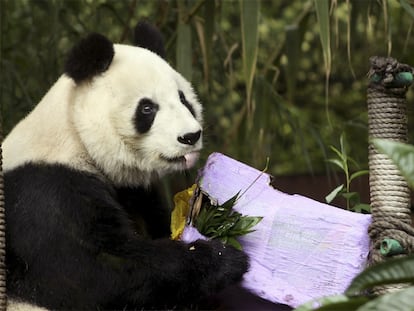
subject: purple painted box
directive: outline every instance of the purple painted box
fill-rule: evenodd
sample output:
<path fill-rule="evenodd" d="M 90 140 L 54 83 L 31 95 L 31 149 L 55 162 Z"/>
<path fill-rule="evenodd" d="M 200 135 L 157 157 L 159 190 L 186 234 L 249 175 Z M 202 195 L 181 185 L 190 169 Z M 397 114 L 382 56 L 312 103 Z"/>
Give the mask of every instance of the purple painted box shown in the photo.
<path fill-rule="evenodd" d="M 247 190 L 235 205 L 235 209 L 244 215 L 263 216 L 262 221 L 255 227 L 255 231 L 241 238 L 240 241 L 245 252 L 249 255 L 251 263 L 249 272 L 245 275 L 242 286 L 257 295 L 272 302 L 285 304 L 295 307 L 310 300 L 329 295 L 343 293 L 352 280 L 365 266 L 369 249 L 369 238 L 367 232 L 371 220 L 371 216 L 351 212 L 312 200 L 299 195 L 288 195 L 269 186 L 270 176 L 221 154 L 213 152 L 200 174 L 199 185 L 202 190 L 221 204 L 239 192 L 242 193 Z"/>

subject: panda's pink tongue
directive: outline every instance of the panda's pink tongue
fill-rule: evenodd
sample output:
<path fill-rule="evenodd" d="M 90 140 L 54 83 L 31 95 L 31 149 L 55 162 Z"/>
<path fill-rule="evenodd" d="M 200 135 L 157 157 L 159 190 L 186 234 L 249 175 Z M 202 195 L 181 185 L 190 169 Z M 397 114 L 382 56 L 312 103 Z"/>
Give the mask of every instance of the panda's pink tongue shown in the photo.
<path fill-rule="evenodd" d="M 185 161 L 185 165 L 187 169 L 188 169 L 194 166 L 199 157 L 199 152 L 191 152 L 189 153 L 184 155 Z"/>

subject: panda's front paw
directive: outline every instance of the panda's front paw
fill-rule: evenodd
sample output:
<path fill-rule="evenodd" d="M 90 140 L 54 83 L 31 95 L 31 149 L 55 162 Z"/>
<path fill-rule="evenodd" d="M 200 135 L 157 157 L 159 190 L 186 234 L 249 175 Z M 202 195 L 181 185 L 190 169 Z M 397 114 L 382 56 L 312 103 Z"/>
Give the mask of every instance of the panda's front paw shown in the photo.
<path fill-rule="evenodd" d="M 193 251 L 194 269 L 196 269 L 197 277 L 200 282 L 201 289 L 207 295 L 212 295 L 229 286 L 242 280 L 244 273 L 246 273 L 249 267 L 249 262 L 248 257 L 245 253 L 230 246 L 226 246 L 218 241 L 203 241 L 199 240 L 188 245 L 190 253 Z"/>

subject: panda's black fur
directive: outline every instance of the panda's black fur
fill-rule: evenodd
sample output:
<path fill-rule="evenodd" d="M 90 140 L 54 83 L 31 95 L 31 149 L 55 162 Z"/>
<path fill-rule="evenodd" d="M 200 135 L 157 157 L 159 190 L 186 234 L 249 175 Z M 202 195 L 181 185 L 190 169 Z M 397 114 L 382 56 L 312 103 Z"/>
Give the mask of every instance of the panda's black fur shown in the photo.
<path fill-rule="evenodd" d="M 152 25 L 145 21 L 140 21 L 137 25 L 134 30 L 134 44 L 138 46 L 142 46 L 152 51 L 158 55 L 162 58 L 166 58 L 166 53 L 164 47 L 164 43 L 162 38 L 159 34 L 158 30 L 152 26 Z"/>
<path fill-rule="evenodd" d="M 176 308 L 197 304 L 228 286 L 241 280 L 248 267 L 247 257 L 244 253 L 213 241 L 198 241 L 189 244 L 170 240 L 170 213 L 163 206 L 158 193 L 149 186 L 126 181 L 125 184 L 114 182 L 104 174 L 99 174 L 100 166 L 91 171 L 84 171 L 72 164 L 28 159 L 5 170 L 5 185 L 7 236 L 7 290 L 9 298 L 19 300 L 54 310 L 153 309 Z M 65 68 L 66 74 L 78 84 L 83 84 L 106 72 L 114 56 L 114 51 L 109 40 L 102 36 L 94 34 L 79 43 L 69 54 Z M 161 36 L 150 25 L 141 23 L 135 32 L 146 39 L 142 47 L 152 49 L 160 46 Z M 200 132 L 191 133 L 192 139 L 185 135 L 178 137 L 184 148 L 192 148 L 199 139 Z M 189 109 L 193 118 L 197 114 L 183 94 L 177 94 L 177 99 Z M 139 133 L 140 121 L 131 115 L 131 120 Z M 6 147 L 20 142 L 12 141 L 13 136 L 5 142 Z M 182 158 L 170 158 L 171 162 L 181 162 Z M 162 47 L 156 54 L 166 55 Z M 143 132 L 148 132 L 151 127 L 151 121 Z M 141 44 L 138 37 L 136 43 Z"/>
<path fill-rule="evenodd" d="M 74 81 L 78 83 L 105 71 L 109 66 L 113 58 L 114 54 L 113 44 L 107 38 L 102 35 L 97 33 L 94 33 L 83 39 L 78 45 L 73 47 L 68 56 L 65 66 L 65 71 Z"/>

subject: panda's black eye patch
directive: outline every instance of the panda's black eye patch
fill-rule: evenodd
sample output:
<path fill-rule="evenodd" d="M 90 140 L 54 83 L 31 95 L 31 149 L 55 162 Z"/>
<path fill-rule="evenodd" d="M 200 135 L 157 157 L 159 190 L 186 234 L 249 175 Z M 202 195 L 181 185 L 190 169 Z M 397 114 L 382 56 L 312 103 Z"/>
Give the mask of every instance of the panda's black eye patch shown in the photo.
<path fill-rule="evenodd" d="M 179 97 L 181 102 L 190 112 L 195 118 L 196 116 L 193 106 L 192 108 L 192 106 L 186 99 L 183 92 L 180 90 L 177 92 L 179 93 Z"/>
<path fill-rule="evenodd" d="M 136 130 L 140 133 L 144 133 L 148 132 L 152 125 L 156 114 L 159 109 L 159 105 L 155 103 L 150 99 L 146 98 L 144 98 L 140 100 L 136 110 L 135 115 L 134 122 Z"/>

